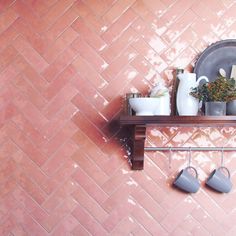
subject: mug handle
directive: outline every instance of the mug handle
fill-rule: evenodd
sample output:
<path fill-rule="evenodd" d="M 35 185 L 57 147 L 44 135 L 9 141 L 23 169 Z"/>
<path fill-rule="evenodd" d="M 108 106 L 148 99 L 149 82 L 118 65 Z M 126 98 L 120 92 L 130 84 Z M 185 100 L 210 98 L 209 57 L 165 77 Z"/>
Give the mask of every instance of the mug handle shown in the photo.
<path fill-rule="evenodd" d="M 187 169 L 185 170 L 192 169 L 195 173 L 195 178 L 199 179 L 198 178 L 198 173 L 196 169 L 197 168 L 192 167 L 194 166 L 189 166 L 185 168 Z M 224 168 L 225 168 L 225 167 L 224 166 Z"/>
<path fill-rule="evenodd" d="M 222 166 L 218 168 L 220 169 L 219 170 L 223 169 L 226 170 L 226 171 L 228 175 L 228 179 L 230 179 L 231 176 L 230 173 L 229 169 L 226 167 Z"/>

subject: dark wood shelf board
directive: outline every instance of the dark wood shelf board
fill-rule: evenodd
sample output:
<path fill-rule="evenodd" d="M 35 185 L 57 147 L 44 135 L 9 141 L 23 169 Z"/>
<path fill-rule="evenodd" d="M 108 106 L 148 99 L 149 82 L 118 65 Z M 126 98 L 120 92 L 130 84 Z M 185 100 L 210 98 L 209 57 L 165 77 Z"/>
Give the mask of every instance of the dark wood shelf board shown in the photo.
<path fill-rule="evenodd" d="M 216 127 L 217 126 L 236 126 L 236 116 L 121 116 L 120 119 L 120 124 L 123 125 L 144 125 L 171 126 L 194 126 L 192 127 L 199 126 L 208 126 L 206 127 L 212 126 Z"/>

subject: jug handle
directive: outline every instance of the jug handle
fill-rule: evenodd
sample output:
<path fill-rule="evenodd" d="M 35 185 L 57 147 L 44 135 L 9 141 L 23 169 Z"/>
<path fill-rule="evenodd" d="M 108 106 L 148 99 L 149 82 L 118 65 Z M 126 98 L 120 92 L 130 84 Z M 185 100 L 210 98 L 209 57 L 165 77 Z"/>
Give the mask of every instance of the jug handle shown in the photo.
<path fill-rule="evenodd" d="M 206 80 L 206 82 L 209 82 L 209 79 L 205 76 L 200 76 L 196 82 L 196 84 L 198 87 L 201 80 Z"/>

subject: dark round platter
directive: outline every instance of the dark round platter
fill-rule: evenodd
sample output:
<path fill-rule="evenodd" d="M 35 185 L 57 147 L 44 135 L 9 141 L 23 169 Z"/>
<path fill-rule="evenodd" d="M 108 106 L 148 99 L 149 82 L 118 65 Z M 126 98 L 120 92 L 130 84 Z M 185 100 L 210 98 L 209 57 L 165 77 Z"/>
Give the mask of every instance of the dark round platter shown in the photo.
<path fill-rule="evenodd" d="M 196 73 L 197 77 L 197 78 L 203 75 L 207 76 L 210 82 L 216 79 L 219 74 L 218 73 L 219 69 L 222 68 L 226 71 L 226 77 L 230 77 L 232 65 L 236 65 L 236 39 L 228 39 L 226 40 L 219 41 L 211 45 L 204 50 L 199 57 L 195 65 L 194 69 L 194 73 Z"/>

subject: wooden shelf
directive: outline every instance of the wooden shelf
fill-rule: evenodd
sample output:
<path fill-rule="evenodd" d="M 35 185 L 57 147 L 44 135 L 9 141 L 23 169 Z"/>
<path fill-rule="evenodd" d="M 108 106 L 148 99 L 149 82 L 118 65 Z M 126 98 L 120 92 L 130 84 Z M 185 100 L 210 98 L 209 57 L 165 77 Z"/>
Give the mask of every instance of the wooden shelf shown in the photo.
<path fill-rule="evenodd" d="M 177 126 L 204 127 L 217 127 L 232 126 L 236 126 L 236 116 L 129 116 L 124 115 L 120 117 L 120 124 L 130 129 L 131 138 L 131 142 L 129 145 L 131 149 L 131 162 L 133 170 L 142 170 L 144 162 L 144 147 L 146 136 L 146 126 L 170 127 Z"/>
<path fill-rule="evenodd" d="M 120 124 L 123 125 L 154 125 L 152 124 L 159 126 L 236 126 L 236 116 L 121 116 L 120 119 Z"/>

